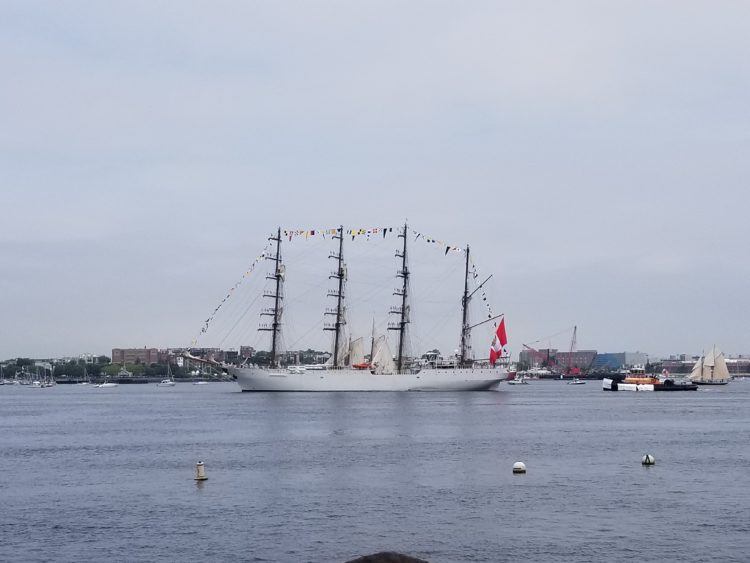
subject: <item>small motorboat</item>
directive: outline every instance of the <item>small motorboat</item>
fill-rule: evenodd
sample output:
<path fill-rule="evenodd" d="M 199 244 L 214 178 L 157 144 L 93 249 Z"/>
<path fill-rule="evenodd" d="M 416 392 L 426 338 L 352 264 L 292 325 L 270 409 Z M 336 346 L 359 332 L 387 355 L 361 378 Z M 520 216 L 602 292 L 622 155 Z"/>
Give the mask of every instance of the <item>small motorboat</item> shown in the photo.
<path fill-rule="evenodd" d="M 161 382 L 156 385 L 159 387 L 174 387 L 176 383 L 175 384 L 174 378 L 171 371 L 171 366 L 169 362 L 167 364 L 167 378 L 162 380 Z"/>
<path fill-rule="evenodd" d="M 586 384 L 586 381 L 580 379 L 576 377 L 576 378 L 573 379 L 567 382 L 568 385 L 579 385 Z"/>
<path fill-rule="evenodd" d="M 106 381 L 102 383 L 94 386 L 97 388 L 113 388 L 118 386 L 120 384 Z"/>
<path fill-rule="evenodd" d="M 517 376 L 517 377 L 513 379 L 507 380 L 508 385 L 528 385 L 528 383 L 525 378 L 525 377 L 521 376 Z"/>

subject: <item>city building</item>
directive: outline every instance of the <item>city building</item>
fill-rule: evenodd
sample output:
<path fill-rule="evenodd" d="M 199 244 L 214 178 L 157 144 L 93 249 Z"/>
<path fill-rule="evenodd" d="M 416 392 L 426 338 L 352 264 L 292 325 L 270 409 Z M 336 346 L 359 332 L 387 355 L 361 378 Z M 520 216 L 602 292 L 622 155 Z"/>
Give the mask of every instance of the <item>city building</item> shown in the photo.
<path fill-rule="evenodd" d="M 519 362 L 528 366 L 533 367 L 546 366 L 555 364 L 558 351 L 557 349 L 524 349 L 519 354 Z"/>
<path fill-rule="evenodd" d="M 568 366 L 583 369 L 588 369 L 592 364 L 597 356 L 597 350 L 579 350 L 571 352 L 564 352 L 557 349 L 525 349 L 519 353 L 519 362 L 530 367 L 545 367 L 558 368 L 558 370 L 565 370 Z"/>
<path fill-rule="evenodd" d="M 134 348 L 126 349 L 112 348 L 112 363 L 120 364 L 125 363 L 132 364 L 139 363 L 147 365 L 154 363 L 159 363 L 160 359 L 160 354 L 158 349 L 154 348 L 142 348 Z"/>
<path fill-rule="evenodd" d="M 571 353 L 569 352 L 557 352 L 556 359 L 556 364 L 559 368 L 564 369 L 568 367 L 576 367 L 582 369 L 589 369 L 598 355 L 596 350 L 579 350 Z"/>
<path fill-rule="evenodd" d="M 648 357 L 645 353 L 637 352 L 622 352 L 618 353 L 598 353 L 591 366 L 595 370 L 613 370 L 632 367 L 636 365 L 645 365 L 648 361 Z"/>

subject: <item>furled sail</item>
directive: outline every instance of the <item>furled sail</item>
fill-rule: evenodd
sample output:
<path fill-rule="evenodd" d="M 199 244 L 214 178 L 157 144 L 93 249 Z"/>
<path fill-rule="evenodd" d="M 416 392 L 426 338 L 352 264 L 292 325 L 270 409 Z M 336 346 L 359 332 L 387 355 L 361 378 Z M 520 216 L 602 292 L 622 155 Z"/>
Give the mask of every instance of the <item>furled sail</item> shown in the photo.
<path fill-rule="evenodd" d="M 357 365 L 365 363 L 364 349 L 364 345 L 363 338 L 361 337 L 349 342 L 349 361 L 351 365 Z"/>
<path fill-rule="evenodd" d="M 338 356 L 337 360 L 338 366 L 345 366 L 349 365 L 349 362 L 351 343 L 347 346 L 342 333 L 346 333 L 344 329 L 341 330 L 342 335 L 342 339 L 343 343 L 339 345 L 338 352 Z M 332 354 L 325 363 L 325 365 L 330 367 L 334 365 L 334 359 Z"/>
<path fill-rule="evenodd" d="M 395 374 L 396 368 L 386 335 L 380 335 L 375 341 L 373 357 L 371 363 L 375 374 Z"/>

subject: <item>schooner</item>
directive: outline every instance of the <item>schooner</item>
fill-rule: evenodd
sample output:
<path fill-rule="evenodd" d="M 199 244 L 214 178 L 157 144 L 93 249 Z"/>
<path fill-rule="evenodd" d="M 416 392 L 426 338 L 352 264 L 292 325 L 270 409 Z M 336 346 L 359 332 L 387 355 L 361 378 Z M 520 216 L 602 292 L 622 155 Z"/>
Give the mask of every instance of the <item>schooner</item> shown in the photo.
<path fill-rule="evenodd" d="M 694 383 L 700 385 L 723 385 L 728 384 L 731 378 L 725 360 L 723 352 L 714 345 L 708 355 L 700 357 L 694 366 L 689 378 Z"/>

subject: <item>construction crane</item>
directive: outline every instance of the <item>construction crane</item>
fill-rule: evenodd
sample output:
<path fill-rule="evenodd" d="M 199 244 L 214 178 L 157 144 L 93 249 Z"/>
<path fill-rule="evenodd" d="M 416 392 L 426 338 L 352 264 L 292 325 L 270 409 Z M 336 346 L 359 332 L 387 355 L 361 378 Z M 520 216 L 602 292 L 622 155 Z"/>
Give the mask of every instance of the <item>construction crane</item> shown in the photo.
<path fill-rule="evenodd" d="M 580 368 L 576 366 L 573 366 L 573 355 L 576 350 L 577 340 L 577 326 L 574 326 L 569 350 L 568 359 L 568 363 L 566 373 L 571 376 L 579 376 L 581 372 Z"/>
<path fill-rule="evenodd" d="M 566 334 L 571 328 L 571 326 L 554 334 L 523 345 L 524 348 L 532 352 L 534 358 L 537 359 L 544 357 L 545 353 L 531 346 L 534 344 L 545 341 L 549 342 L 546 352 L 546 358 L 543 363 L 548 368 L 561 377 L 566 375 L 577 376 L 581 374 L 581 368 L 573 365 L 573 355 L 576 350 L 577 342 L 577 326 L 572 326 L 572 336 L 568 352 L 567 362 L 564 362 L 561 357 L 558 363 L 558 358 L 551 355 L 551 340 L 556 337 Z"/>

